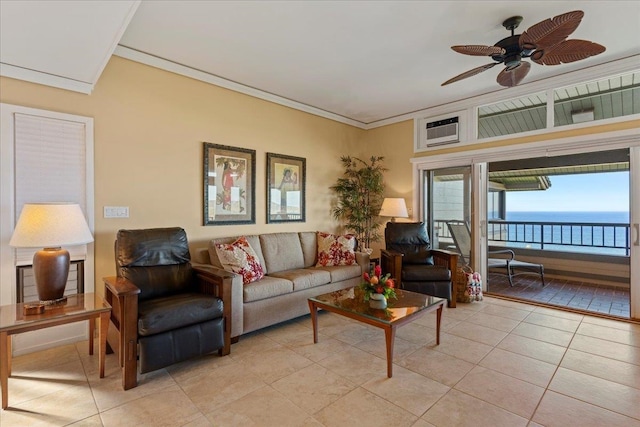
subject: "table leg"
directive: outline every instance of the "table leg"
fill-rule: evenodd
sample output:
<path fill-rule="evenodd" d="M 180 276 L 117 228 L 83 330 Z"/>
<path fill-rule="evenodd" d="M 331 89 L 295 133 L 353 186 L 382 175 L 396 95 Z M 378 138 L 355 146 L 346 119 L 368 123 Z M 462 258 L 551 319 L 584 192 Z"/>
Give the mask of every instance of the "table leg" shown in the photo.
<path fill-rule="evenodd" d="M 308 303 L 309 305 L 310 311 L 313 330 L 314 343 L 318 343 L 317 322 L 317 308 L 313 302 L 309 301 Z"/>
<path fill-rule="evenodd" d="M 99 327 L 99 336 L 98 334 L 99 342 L 99 374 L 100 378 L 104 378 L 105 374 L 105 362 L 106 354 L 107 338 L 110 316 L 110 312 L 105 312 L 100 314 Z"/>
<path fill-rule="evenodd" d="M 94 353 L 94 343 L 95 323 L 95 317 L 94 319 L 93 317 L 89 319 L 89 355 L 93 355 Z"/>
<path fill-rule="evenodd" d="M 440 341 L 440 334 L 441 320 L 443 308 L 444 304 L 442 304 L 438 307 L 437 311 L 436 322 L 437 320 L 436 337 L 436 344 L 439 345 Z"/>
<path fill-rule="evenodd" d="M 384 329 L 385 331 L 386 346 L 387 354 L 387 374 L 388 378 L 392 378 L 393 372 L 393 353 L 395 337 L 395 331 L 396 329 L 393 325 Z"/>
<path fill-rule="evenodd" d="M 8 357 L 7 366 L 7 375 L 11 377 L 12 369 L 12 337 L 8 336 L 6 341 L 7 345 L 7 353 Z"/>
<path fill-rule="evenodd" d="M 9 363 L 10 356 L 9 351 L 9 347 L 10 347 L 7 341 L 11 339 L 7 332 L 0 332 L 0 386 L 2 394 L 2 408 L 4 411 L 8 406 L 8 385 Z"/>

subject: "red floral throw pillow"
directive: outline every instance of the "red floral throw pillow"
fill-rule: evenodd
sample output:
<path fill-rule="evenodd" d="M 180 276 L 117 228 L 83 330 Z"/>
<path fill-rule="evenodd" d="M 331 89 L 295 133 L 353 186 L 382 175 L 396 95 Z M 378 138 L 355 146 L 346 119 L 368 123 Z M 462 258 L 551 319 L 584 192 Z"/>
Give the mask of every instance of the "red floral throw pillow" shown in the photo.
<path fill-rule="evenodd" d="M 327 233 L 317 232 L 318 256 L 317 267 L 324 266 L 332 266 L 353 265 L 357 264 L 355 254 L 355 236 L 351 235 L 335 235 Z"/>
<path fill-rule="evenodd" d="M 243 279 L 243 284 L 247 284 L 259 280 L 264 277 L 264 270 L 254 250 L 253 250 L 244 236 L 241 236 L 234 242 L 230 244 L 215 244 L 217 254 L 224 269 L 228 271 L 242 275 Z"/>

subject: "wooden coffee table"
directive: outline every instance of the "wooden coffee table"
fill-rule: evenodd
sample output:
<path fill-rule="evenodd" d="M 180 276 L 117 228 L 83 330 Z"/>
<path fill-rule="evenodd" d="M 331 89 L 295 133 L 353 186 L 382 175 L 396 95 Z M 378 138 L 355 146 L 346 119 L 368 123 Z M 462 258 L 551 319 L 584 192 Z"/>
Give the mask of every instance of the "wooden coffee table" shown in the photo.
<path fill-rule="evenodd" d="M 350 288 L 313 297 L 308 300 L 313 328 L 314 343 L 318 343 L 317 318 L 317 309 L 320 308 L 385 330 L 387 361 L 387 376 L 391 379 L 393 372 L 393 351 L 396 331 L 397 327 L 409 323 L 427 313 L 437 310 L 436 325 L 436 344 L 439 346 L 441 318 L 443 309 L 446 299 L 436 297 L 398 289 L 396 291 L 397 299 L 389 299 L 387 309 L 371 309 L 368 301 L 364 301 L 362 291 L 357 287 Z"/>
<path fill-rule="evenodd" d="M 98 332 L 99 344 L 99 377 L 104 378 L 105 367 L 106 337 L 108 328 L 111 306 L 96 294 L 88 293 L 82 294 L 70 295 L 65 303 L 47 306 L 44 312 L 40 314 L 27 315 L 23 313 L 23 303 L 0 306 L 0 386 L 2 394 L 2 409 L 6 409 L 8 405 L 8 377 L 11 373 L 11 335 L 22 333 L 85 320 L 89 320 L 89 355 L 93 354 L 95 322 L 96 318 L 100 320 Z"/>

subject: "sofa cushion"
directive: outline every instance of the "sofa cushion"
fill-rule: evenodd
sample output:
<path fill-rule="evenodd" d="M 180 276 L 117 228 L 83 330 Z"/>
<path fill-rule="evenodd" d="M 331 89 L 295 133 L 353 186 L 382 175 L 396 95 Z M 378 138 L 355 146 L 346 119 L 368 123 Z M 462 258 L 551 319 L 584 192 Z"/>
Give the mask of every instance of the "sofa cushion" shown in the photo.
<path fill-rule="evenodd" d="M 356 240 L 354 235 L 334 235 L 329 233 L 319 232 L 317 233 L 318 255 L 316 267 L 325 266 L 353 265 L 357 264 L 355 254 L 355 248 Z"/>
<path fill-rule="evenodd" d="M 324 270 L 329 272 L 331 276 L 331 282 L 334 283 L 350 279 L 355 277 L 359 277 L 362 273 L 360 265 L 355 265 L 349 266 L 330 266 L 316 267 L 316 269 Z"/>
<path fill-rule="evenodd" d="M 243 287 L 243 297 L 244 303 L 265 299 L 293 292 L 293 284 L 291 281 L 276 277 L 266 276 L 259 281 L 248 284 Z"/>
<path fill-rule="evenodd" d="M 243 279 L 243 284 L 247 284 L 264 278 L 264 271 L 259 261 L 255 252 L 244 237 L 241 237 L 232 243 L 228 244 L 219 243 L 215 245 L 217 255 L 224 269 L 228 271 L 242 275 Z"/>
<path fill-rule="evenodd" d="M 317 232 L 300 232 L 299 236 L 303 253 L 304 261 L 304 268 L 312 267 L 315 266 L 317 258 Z"/>
<path fill-rule="evenodd" d="M 231 237 L 215 238 L 210 240 L 208 248 L 210 260 L 212 265 L 219 268 L 223 268 L 216 251 L 215 245 L 221 243 L 229 244 L 237 240 L 239 236 Z M 256 235 L 247 235 L 249 236 L 244 236 L 249 244 L 256 254 L 263 268 L 264 274 L 268 274 L 268 272 L 262 251 L 259 237 Z"/>
<path fill-rule="evenodd" d="M 279 233 L 263 234 L 259 236 L 262 249 L 267 269 L 270 274 L 286 270 L 299 269 L 304 267 L 304 260 L 300 241 L 298 233 L 291 232 L 289 233 Z"/>
<path fill-rule="evenodd" d="M 222 317 L 223 313 L 223 304 L 221 299 L 209 295 L 192 293 L 184 293 L 140 302 L 138 306 L 138 333 L 142 336 L 148 336 Z"/>
<path fill-rule="evenodd" d="M 277 277 L 289 280 L 293 283 L 293 287 L 294 291 L 297 291 L 331 283 L 331 276 L 328 271 L 319 269 L 297 269 L 295 270 L 289 270 L 276 273 L 269 275 L 272 277 Z"/>

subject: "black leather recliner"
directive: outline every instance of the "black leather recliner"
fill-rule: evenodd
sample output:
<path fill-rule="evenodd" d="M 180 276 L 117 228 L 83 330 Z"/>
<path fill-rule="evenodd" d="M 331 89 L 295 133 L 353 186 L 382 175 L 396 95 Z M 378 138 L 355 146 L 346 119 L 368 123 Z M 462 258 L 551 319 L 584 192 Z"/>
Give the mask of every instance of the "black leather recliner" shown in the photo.
<path fill-rule="evenodd" d="M 386 249 L 381 250 L 381 266 L 384 273 L 389 273 L 400 285 L 401 289 L 435 296 L 448 299 L 448 307 L 456 307 L 456 297 L 452 279 L 452 272 L 456 271 L 458 254 L 450 251 L 432 249 L 425 223 L 402 223 L 388 222 L 385 231 L 385 239 Z"/>
<path fill-rule="evenodd" d="M 206 267 L 192 267 L 186 233 L 182 228 L 159 228 L 140 230 L 119 230 L 115 244 L 117 277 L 105 278 L 105 298 L 113 306 L 109 334 L 109 347 L 117 351 L 123 368 L 123 387 L 127 389 L 137 386 L 136 353 L 139 357 L 141 373 L 150 372 L 187 359 L 217 351 L 222 355 L 230 354 L 230 321 L 231 293 L 227 285 L 208 273 Z"/>

